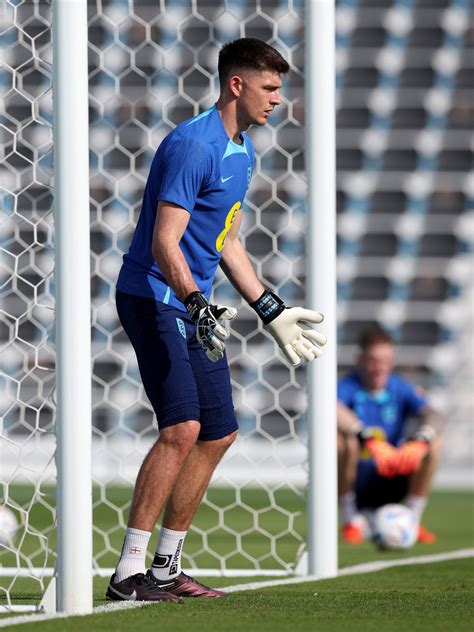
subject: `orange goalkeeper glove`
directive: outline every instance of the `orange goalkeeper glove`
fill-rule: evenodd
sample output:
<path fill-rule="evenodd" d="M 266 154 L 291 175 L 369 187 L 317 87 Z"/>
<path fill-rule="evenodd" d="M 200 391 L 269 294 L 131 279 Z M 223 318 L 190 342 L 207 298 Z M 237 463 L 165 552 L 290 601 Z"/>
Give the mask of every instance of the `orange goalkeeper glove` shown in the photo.
<path fill-rule="evenodd" d="M 420 468 L 422 461 L 429 449 L 429 444 L 425 441 L 417 439 L 408 441 L 398 448 L 396 458 L 396 473 L 399 475 L 408 475 L 416 471 Z"/>
<path fill-rule="evenodd" d="M 378 474 L 383 477 L 391 478 L 397 474 L 397 449 L 385 440 L 370 438 L 365 441 L 364 446 L 368 451 L 374 460 Z"/>
<path fill-rule="evenodd" d="M 390 478 L 396 475 L 396 464 L 397 452 L 396 448 L 385 440 L 376 435 L 373 428 L 367 427 L 358 432 L 357 436 L 359 440 L 361 448 L 365 448 L 375 462 L 376 468 L 379 475 Z"/>

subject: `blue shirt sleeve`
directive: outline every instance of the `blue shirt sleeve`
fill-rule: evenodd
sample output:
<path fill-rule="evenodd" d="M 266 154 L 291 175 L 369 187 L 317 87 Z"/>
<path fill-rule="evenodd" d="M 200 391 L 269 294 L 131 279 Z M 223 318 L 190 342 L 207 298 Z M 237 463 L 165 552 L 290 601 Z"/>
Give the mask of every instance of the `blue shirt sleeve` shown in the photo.
<path fill-rule="evenodd" d="M 252 140 L 246 134 L 245 139 L 246 137 L 246 142 L 248 145 L 250 153 L 250 157 L 252 166 L 251 171 L 250 177 L 252 177 L 254 173 L 255 169 L 255 152 Z"/>
<path fill-rule="evenodd" d="M 211 157 L 202 144 L 193 137 L 178 134 L 169 138 L 169 142 L 164 143 L 160 150 L 160 155 L 156 165 L 159 170 L 160 185 L 157 200 L 173 203 L 185 209 L 190 213 L 193 211 L 198 193 L 208 182 L 211 171 Z"/>

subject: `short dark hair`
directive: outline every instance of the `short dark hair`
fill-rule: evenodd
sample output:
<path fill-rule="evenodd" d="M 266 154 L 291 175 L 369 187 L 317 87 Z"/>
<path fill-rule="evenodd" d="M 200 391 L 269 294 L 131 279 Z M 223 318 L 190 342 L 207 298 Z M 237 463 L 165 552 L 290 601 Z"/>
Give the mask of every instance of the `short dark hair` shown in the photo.
<path fill-rule="evenodd" d="M 262 41 L 254 38 L 242 38 L 225 43 L 219 53 L 218 67 L 219 79 L 222 85 L 225 80 L 233 68 L 246 69 L 260 71 L 273 71 L 284 74 L 288 73 L 290 68 L 288 63 L 276 49 Z"/>
<path fill-rule="evenodd" d="M 389 344 L 393 345 L 394 341 L 388 332 L 379 327 L 373 327 L 363 331 L 359 338 L 359 346 L 361 351 L 365 351 L 369 348 L 377 344 Z"/>

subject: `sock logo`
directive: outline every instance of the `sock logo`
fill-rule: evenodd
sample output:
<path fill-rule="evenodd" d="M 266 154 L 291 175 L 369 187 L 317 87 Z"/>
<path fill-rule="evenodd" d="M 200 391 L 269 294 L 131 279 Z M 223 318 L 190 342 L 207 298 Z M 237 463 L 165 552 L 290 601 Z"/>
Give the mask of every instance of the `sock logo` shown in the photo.
<path fill-rule="evenodd" d="M 141 552 L 141 548 L 137 546 L 133 546 L 129 548 L 129 553 L 134 554 L 140 554 Z"/>
<path fill-rule="evenodd" d="M 170 564 L 173 556 L 171 555 L 167 555 L 155 554 L 152 564 L 152 567 L 157 568 L 167 568 Z"/>
<path fill-rule="evenodd" d="M 173 557 L 172 556 L 172 561 L 170 566 L 169 575 L 176 575 L 178 572 L 178 570 L 180 555 L 182 548 L 184 539 L 180 539 L 178 542 L 177 548 L 175 553 Z"/>

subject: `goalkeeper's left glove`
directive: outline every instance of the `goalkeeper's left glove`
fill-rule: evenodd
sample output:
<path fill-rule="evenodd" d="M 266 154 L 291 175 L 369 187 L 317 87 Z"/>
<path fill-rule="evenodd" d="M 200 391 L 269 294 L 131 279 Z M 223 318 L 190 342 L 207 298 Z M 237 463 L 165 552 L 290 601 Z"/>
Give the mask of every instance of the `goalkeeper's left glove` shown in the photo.
<path fill-rule="evenodd" d="M 299 325 L 298 322 L 319 323 L 323 321 L 323 315 L 315 311 L 298 307 L 286 307 L 283 301 L 273 292 L 265 291 L 256 301 L 250 304 L 262 320 L 266 329 L 275 339 L 284 355 L 293 366 L 299 365 L 301 361 L 310 362 L 321 355 L 322 351 L 321 347 L 326 344 L 326 336 L 311 328 L 306 329 Z"/>
<path fill-rule="evenodd" d="M 429 445 L 424 441 L 415 439 L 406 442 L 398 448 L 397 461 L 397 474 L 402 475 L 407 475 L 417 471 L 420 467 L 423 460 L 429 449 Z"/>
<path fill-rule="evenodd" d="M 229 333 L 226 329 L 220 322 L 226 320 L 231 320 L 236 316 L 237 312 L 236 308 L 226 306 L 209 304 L 207 300 L 201 292 L 195 291 L 186 297 L 184 304 L 193 321 L 196 323 L 196 336 L 198 341 L 208 357 L 211 361 L 216 362 L 224 357 L 224 345 L 223 341 L 229 337 Z"/>
<path fill-rule="evenodd" d="M 399 447 L 396 462 L 397 475 L 408 475 L 416 471 L 420 468 L 423 459 L 430 448 L 426 442 L 419 440 L 410 440 Z"/>
<path fill-rule="evenodd" d="M 423 459 L 429 450 L 430 443 L 436 435 L 436 431 L 429 425 L 425 424 L 405 443 L 400 446 L 398 450 L 396 465 L 397 469 L 397 474 L 402 475 L 407 475 L 417 471 L 420 467 Z"/>

